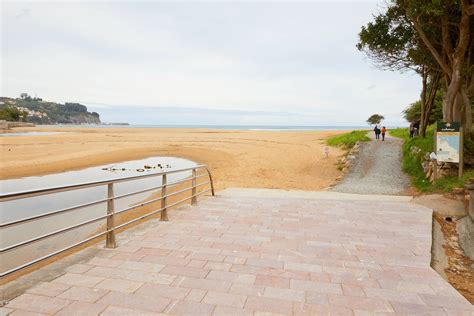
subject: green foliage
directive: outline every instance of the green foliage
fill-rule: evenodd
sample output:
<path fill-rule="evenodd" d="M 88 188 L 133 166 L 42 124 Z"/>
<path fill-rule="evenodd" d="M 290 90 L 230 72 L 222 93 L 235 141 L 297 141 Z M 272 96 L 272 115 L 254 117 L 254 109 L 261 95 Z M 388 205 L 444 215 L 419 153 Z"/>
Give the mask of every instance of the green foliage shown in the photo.
<path fill-rule="evenodd" d="M 383 119 L 384 121 L 384 116 L 377 114 L 373 114 L 368 118 L 366 122 L 370 125 L 379 124 Z"/>
<path fill-rule="evenodd" d="M 356 46 L 359 50 L 364 52 L 379 66 L 384 69 L 397 70 L 417 69 L 425 55 L 424 46 L 420 45 L 415 31 L 407 20 L 405 14 L 405 10 L 400 6 L 394 5 L 390 5 L 385 13 L 375 16 L 373 22 L 369 22 L 366 26 L 362 26 L 359 36 L 359 41 Z"/>
<path fill-rule="evenodd" d="M 27 113 L 23 111 L 21 111 L 14 107 L 5 107 L 0 109 L 0 120 L 15 121 L 20 121 L 25 119 L 23 118 L 26 118 Z"/>
<path fill-rule="evenodd" d="M 432 109 L 429 118 L 429 123 L 430 125 L 438 121 L 443 121 L 442 104 L 442 94 L 441 90 L 437 90 Z M 405 119 L 409 122 L 421 121 L 421 108 L 422 104 L 421 99 L 409 105 L 402 113 Z"/>
<path fill-rule="evenodd" d="M 38 98 L 25 97 L 21 99 L 15 99 L 4 97 L 0 97 L 0 101 L 4 102 L 5 105 L 0 105 L 0 109 L 19 107 L 23 107 L 33 111 L 41 112 L 47 114 L 47 117 L 43 117 L 27 116 L 27 121 L 37 124 L 60 124 L 81 123 L 85 122 L 100 123 L 100 119 L 99 114 L 95 112 L 91 113 L 87 111 L 87 107 L 78 103 L 68 103 L 62 104 L 53 102 L 43 101 Z"/>
<path fill-rule="evenodd" d="M 474 170 L 466 170 L 461 180 L 456 176 L 446 177 L 438 180 L 432 183 L 426 179 L 421 164 L 426 153 L 432 152 L 434 148 L 434 135 L 435 125 L 430 125 L 427 130 L 427 134 L 426 138 L 419 137 L 409 138 L 409 132 L 407 128 L 401 128 L 390 131 L 390 135 L 404 139 L 404 144 L 402 148 L 403 157 L 402 160 L 402 169 L 411 177 L 412 183 L 420 192 L 448 192 L 453 190 L 454 188 L 463 186 L 465 181 L 474 176 Z M 414 154 L 411 149 L 415 146 L 421 149 L 421 153 Z"/>
<path fill-rule="evenodd" d="M 368 132 L 369 131 L 363 130 L 357 130 L 347 133 L 343 134 L 334 136 L 327 139 L 327 144 L 331 146 L 340 146 L 346 149 L 349 149 L 353 147 L 357 141 L 368 141 L 371 139 L 367 136 Z"/>

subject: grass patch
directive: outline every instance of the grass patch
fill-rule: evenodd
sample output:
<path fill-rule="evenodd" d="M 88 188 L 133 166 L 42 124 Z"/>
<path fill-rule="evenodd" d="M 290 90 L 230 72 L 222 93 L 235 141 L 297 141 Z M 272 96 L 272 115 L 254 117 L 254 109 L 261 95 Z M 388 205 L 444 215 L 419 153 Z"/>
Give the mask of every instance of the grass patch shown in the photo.
<path fill-rule="evenodd" d="M 339 146 L 348 149 L 352 148 L 356 143 L 358 141 L 369 141 L 370 139 L 367 135 L 368 131 L 364 130 L 355 130 L 348 133 L 343 134 L 330 137 L 331 138 L 327 139 L 327 144 L 331 146 Z"/>
<path fill-rule="evenodd" d="M 458 187 L 463 187 L 465 181 L 473 177 L 474 177 L 474 170 L 465 170 L 463 177 L 459 180 L 457 176 L 446 177 L 438 180 L 433 183 L 426 179 L 421 164 L 426 153 L 432 152 L 434 148 L 434 136 L 435 126 L 433 125 L 427 128 L 426 138 L 418 137 L 410 138 L 408 128 L 402 128 L 391 130 L 389 135 L 396 137 L 402 138 L 404 142 L 402 149 L 403 154 L 402 165 L 403 170 L 409 175 L 415 188 L 421 192 L 449 192 Z M 420 148 L 421 152 L 413 154 L 411 148 L 415 146 Z"/>

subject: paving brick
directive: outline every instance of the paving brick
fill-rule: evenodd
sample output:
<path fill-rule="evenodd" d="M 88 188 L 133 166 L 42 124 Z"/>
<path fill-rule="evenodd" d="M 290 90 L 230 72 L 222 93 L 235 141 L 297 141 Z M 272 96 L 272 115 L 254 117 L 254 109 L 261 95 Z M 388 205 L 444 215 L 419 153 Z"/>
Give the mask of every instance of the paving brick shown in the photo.
<path fill-rule="evenodd" d="M 321 273 L 322 271 L 322 267 L 319 265 L 308 264 L 302 263 L 289 262 L 285 262 L 284 265 L 284 269 L 289 270 L 295 270 L 309 272 L 314 272 Z"/>
<path fill-rule="evenodd" d="M 177 276 L 175 275 L 171 275 L 160 273 L 141 271 L 130 271 L 130 272 L 123 276 L 123 278 L 134 281 L 161 284 L 169 285 L 170 284 L 175 280 Z"/>
<path fill-rule="evenodd" d="M 290 286 L 290 280 L 291 279 L 274 276 L 266 275 L 257 275 L 255 282 L 255 285 L 259 285 L 266 286 L 284 288 L 289 288 Z"/>
<path fill-rule="evenodd" d="M 199 278 L 204 278 L 209 272 L 209 270 L 202 269 L 198 268 L 188 267 L 172 266 L 170 265 L 165 267 L 162 271 L 162 273 L 172 275 L 185 276 Z"/>
<path fill-rule="evenodd" d="M 85 264 L 103 267 L 116 267 L 120 265 L 120 264 L 124 262 L 121 260 L 117 260 L 113 259 L 105 258 L 94 257 Z"/>
<path fill-rule="evenodd" d="M 183 287 L 197 289 L 202 289 L 210 291 L 214 291 L 227 292 L 230 288 L 232 284 L 231 282 L 227 281 L 216 280 L 202 279 L 191 278 L 185 277 L 176 285 L 180 287 Z"/>
<path fill-rule="evenodd" d="M 77 263 L 79 264 L 74 264 L 67 267 L 65 269 L 66 272 L 81 274 L 86 272 L 95 266 L 85 264 L 81 264 Z"/>
<path fill-rule="evenodd" d="M 209 261 L 208 263 L 207 261 L 204 267 L 204 268 L 209 270 L 224 271 L 228 271 L 231 269 L 232 265 L 233 264 L 228 263 L 216 262 Z"/>
<path fill-rule="evenodd" d="M 148 296 L 169 298 L 175 300 L 179 300 L 184 298 L 188 295 L 190 291 L 189 289 L 166 285 L 146 283 L 138 289 L 135 293 L 138 294 Z"/>
<path fill-rule="evenodd" d="M 123 269 L 116 267 L 115 268 L 107 267 L 96 266 L 85 273 L 85 275 L 89 275 L 94 276 L 108 278 L 122 278 L 129 273 L 129 270 Z"/>
<path fill-rule="evenodd" d="M 153 256 L 149 255 L 144 257 L 139 261 L 143 262 L 147 262 L 159 264 L 163 265 L 184 266 L 186 266 L 190 261 L 189 259 L 181 258 L 170 257 L 160 256 Z"/>
<path fill-rule="evenodd" d="M 354 296 L 365 297 L 366 295 L 363 288 L 355 285 L 351 285 L 343 284 L 342 285 L 343 294 L 346 296 Z"/>
<path fill-rule="evenodd" d="M 198 268 L 202 268 L 209 262 L 202 260 L 198 260 L 192 259 L 188 264 L 187 266 L 189 267 Z M 207 267 L 206 269 L 208 269 Z"/>
<path fill-rule="evenodd" d="M 247 299 L 245 306 L 245 309 L 251 310 L 257 312 L 264 312 L 286 314 L 291 314 L 293 311 L 293 302 L 283 300 L 249 296 Z"/>
<path fill-rule="evenodd" d="M 332 283 L 315 282 L 311 281 L 299 280 L 292 280 L 294 279 L 290 280 L 290 288 L 298 290 L 303 290 L 326 294 L 343 294 L 341 285 Z"/>
<path fill-rule="evenodd" d="M 294 303 L 293 314 L 299 316 L 299 315 L 303 316 L 308 315 L 333 315 L 329 313 L 329 306 L 327 305 L 322 305 L 306 303 Z"/>
<path fill-rule="evenodd" d="M 54 297 L 60 294 L 72 286 L 70 285 L 58 283 L 46 282 L 41 282 L 25 291 L 28 293 L 47 296 Z"/>
<path fill-rule="evenodd" d="M 108 291 L 100 289 L 83 287 L 73 286 L 67 290 L 57 297 L 72 300 L 92 303 L 98 300 L 102 297 L 108 293 Z"/>
<path fill-rule="evenodd" d="M 70 301 L 65 299 L 48 297 L 49 296 L 43 296 L 26 293 L 9 302 L 7 306 L 9 308 L 41 313 L 49 314 L 53 314 L 59 311 L 70 303 Z"/>
<path fill-rule="evenodd" d="M 95 288 L 107 290 L 120 291 L 118 292 L 132 293 L 136 291 L 143 283 L 144 282 L 139 282 L 135 281 L 119 279 L 105 279 L 105 280 L 96 285 L 95 284 Z"/>
<path fill-rule="evenodd" d="M 44 316 L 49 315 L 51 314 L 47 314 L 36 312 L 34 312 L 22 310 L 15 310 L 10 313 L 7 315 L 14 316 Z"/>
<path fill-rule="evenodd" d="M 238 307 L 242 308 L 246 302 L 247 296 L 243 295 L 233 294 L 218 292 L 208 291 L 204 298 L 203 298 L 202 302 L 205 303 L 213 305 L 219 305 L 223 306 Z"/>
<path fill-rule="evenodd" d="M 393 312 L 393 309 L 389 302 L 387 301 L 376 298 L 369 298 L 359 297 L 347 296 L 332 294 L 328 294 L 329 304 L 331 306 L 338 306 L 351 309 L 355 309 L 366 310 L 376 312 Z"/>
<path fill-rule="evenodd" d="M 417 293 L 396 291 L 385 289 L 379 289 L 365 288 L 364 291 L 367 297 L 379 298 L 385 300 L 393 302 L 399 302 L 415 304 L 424 304 L 423 300 L 420 297 Z"/>
<path fill-rule="evenodd" d="M 251 296 L 263 296 L 265 287 L 261 285 L 255 285 L 240 283 L 233 283 L 229 291 L 230 293 Z"/>
<path fill-rule="evenodd" d="M 246 260 L 246 258 L 233 256 L 226 256 L 224 261 L 225 263 L 236 264 L 242 265 L 245 264 Z"/>
<path fill-rule="evenodd" d="M 108 307 L 104 304 L 90 303 L 78 301 L 75 301 L 68 305 L 55 315 L 58 316 L 85 316 L 83 315 L 92 316 L 98 315 Z"/>
<path fill-rule="evenodd" d="M 102 304 L 128 308 L 136 310 L 141 310 L 155 312 L 162 312 L 171 301 L 166 298 L 153 297 L 134 294 L 117 292 L 110 292 L 105 296 L 98 301 L 98 303 Z"/>
<path fill-rule="evenodd" d="M 206 278 L 208 279 L 215 280 L 221 280 L 226 281 L 243 283 L 252 284 L 254 283 L 256 278 L 255 275 L 238 273 L 233 272 L 221 271 L 210 271 Z"/>
<path fill-rule="evenodd" d="M 283 300 L 301 302 L 305 302 L 305 292 L 302 290 L 285 289 L 281 288 L 270 287 L 266 287 L 264 291 L 264 296 L 270 298 L 280 299 Z"/>
<path fill-rule="evenodd" d="M 109 306 L 99 315 L 104 316 L 114 316 L 118 315 L 129 316 L 133 315 L 146 316 L 152 316 L 165 315 L 167 314 L 157 313 L 159 314 L 150 311 L 134 309 L 120 307 L 114 306 Z"/>
<path fill-rule="evenodd" d="M 248 258 L 246 262 L 246 265 L 262 267 L 277 268 L 283 268 L 283 262 L 281 261 L 264 259 L 250 258 Z"/>
<path fill-rule="evenodd" d="M 166 312 L 168 313 L 178 315 L 201 315 L 203 316 L 208 315 L 212 315 L 215 306 L 207 304 L 188 301 L 175 302 L 175 304 Z"/>
<path fill-rule="evenodd" d="M 232 307 L 226 306 L 218 306 L 220 305 L 216 306 L 212 315 L 213 316 L 254 316 L 254 312 L 246 310 L 239 308 Z"/>
<path fill-rule="evenodd" d="M 122 269 L 134 270 L 150 272 L 159 272 L 165 267 L 163 266 L 165 265 L 152 263 L 144 262 L 126 261 L 121 264 L 118 267 Z"/>
<path fill-rule="evenodd" d="M 207 292 L 206 290 L 198 289 L 191 289 L 185 299 L 191 301 L 197 302 L 201 302 Z"/>
<path fill-rule="evenodd" d="M 79 274 L 67 273 L 62 276 L 52 281 L 52 282 L 56 283 L 60 283 L 72 285 L 83 286 L 91 287 L 95 285 L 104 280 L 104 278 L 95 276 L 85 275 Z"/>

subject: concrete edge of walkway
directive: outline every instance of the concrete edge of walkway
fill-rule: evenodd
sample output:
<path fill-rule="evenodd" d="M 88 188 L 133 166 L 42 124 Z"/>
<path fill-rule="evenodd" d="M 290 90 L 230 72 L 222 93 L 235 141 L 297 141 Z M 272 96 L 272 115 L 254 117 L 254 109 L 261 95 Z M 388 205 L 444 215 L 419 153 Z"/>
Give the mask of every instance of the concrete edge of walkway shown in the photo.
<path fill-rule="evenodd" d="M 271 198 L 284 198 L 307 199 L 343 200 L 375 201 L 396 202 L 410 202 L 413 197 L 409 196 L 382 195 L 357 194 L 336 192 L 330 191 L 312 191 L 292 190 L 270 189 L 259 189 L 237 188 L 227 188 L 227 189 L 217 192 L 217 195 L 227 197 L 248 197 Z"/>

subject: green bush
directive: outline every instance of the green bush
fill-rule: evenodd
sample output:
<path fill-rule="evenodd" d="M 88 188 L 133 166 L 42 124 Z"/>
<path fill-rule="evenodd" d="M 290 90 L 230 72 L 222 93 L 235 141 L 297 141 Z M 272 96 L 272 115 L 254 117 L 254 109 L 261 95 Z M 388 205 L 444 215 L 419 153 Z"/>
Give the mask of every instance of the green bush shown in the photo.
<path fill-rule="evenodd" d="M 353 147 L 357 141 L 368 141 L 371 139 L 367 136 L 368 132 L 367 130 L 355 130 L 348 133 L 343 134 L 334 136 L 327 139 L 327 144 L 331 146 L 340 146 L 346 149 L 349 149 Z"/>
<path fill-rule="evenodd" d="M 426 179 L 421 164 L 426 153 L 432 152 L 434 148 L 434 136 L 435 124 L 428 127 L 425 138 L 420 137 L 410 138 L 408 128 L 401 128 L 390 131 L 390 135 L 401 138 L 405 141 L 402 148 L 403 155 L 402 162 L 402 168 L 410 177 L 415 188 L 422 192 L 448 192 L 453 190 L 454 188 L 463 186 L 465 181 L 474 176 L 474 170 L 466 170 L 461 180 L 456 176 L 446 177 L 438 180 L 433 183 Z M 421 149 L 420 153 L 414 154 L 411 149 L 415 146 Z M 464 144 L 469 146 L 472 144 Z"/>

